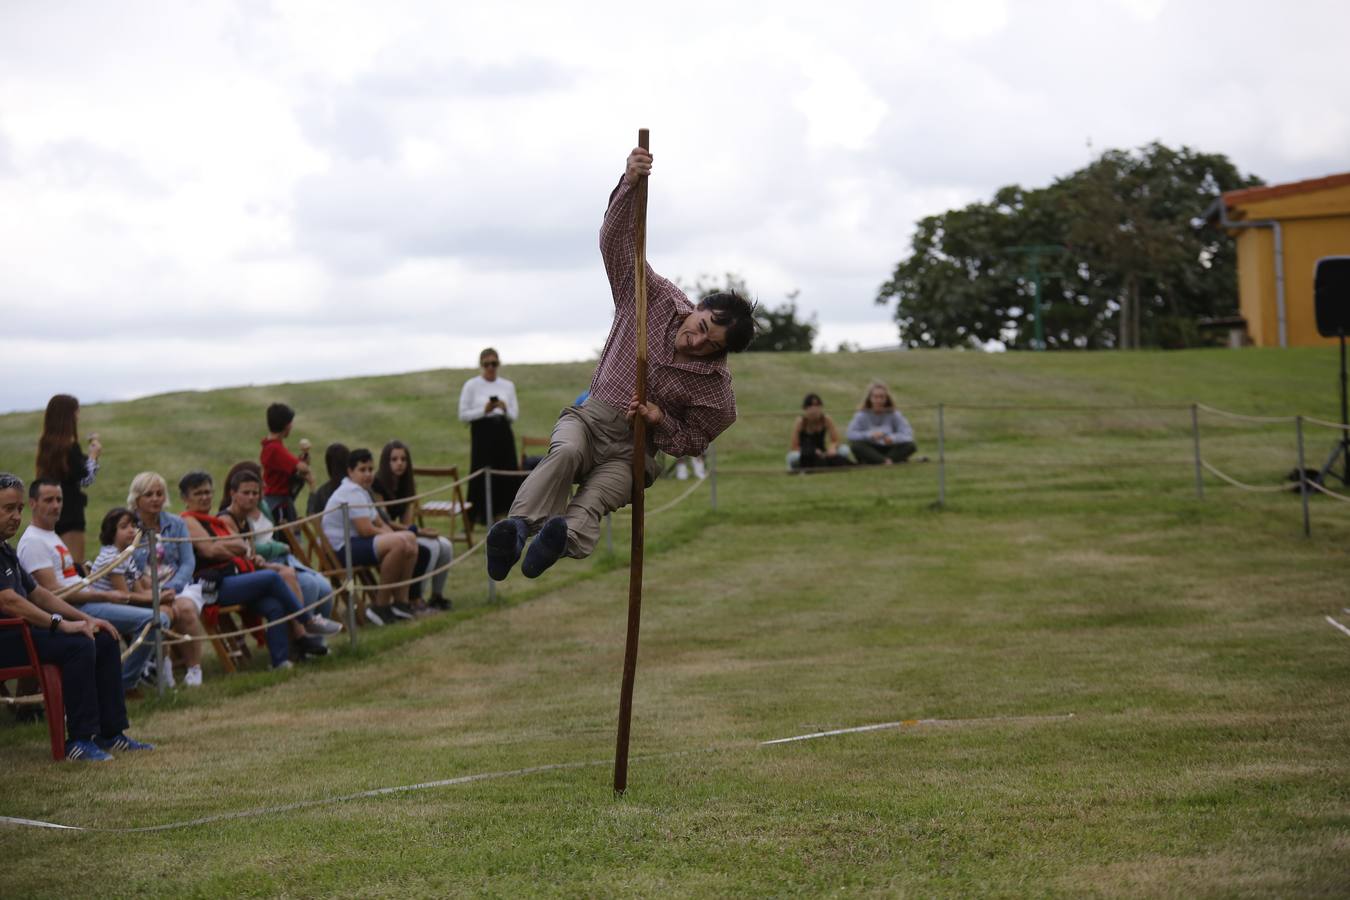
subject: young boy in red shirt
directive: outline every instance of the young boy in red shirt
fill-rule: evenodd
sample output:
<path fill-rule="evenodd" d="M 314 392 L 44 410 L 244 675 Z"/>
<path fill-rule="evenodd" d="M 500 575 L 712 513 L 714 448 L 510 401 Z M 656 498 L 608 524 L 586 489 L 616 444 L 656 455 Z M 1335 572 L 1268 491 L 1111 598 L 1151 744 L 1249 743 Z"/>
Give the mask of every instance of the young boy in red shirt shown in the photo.
<path fill-rule="evenodd" d="M 294 500 L 304 483 L 312 483 L 312 477 L 308 463 L 308 448 L 303 446 L 300 458 L 293 455 L 285 448 L 284 439 L 290 435 L 295 415 L 294 410 L 282 403 L 273 403 L 267 408 L 266 416 L 269 433 L 261 442 L 260 460 L 263 472 L 264 488 L 263 500 L 274 523 L 278 524 L 299 518 Z"/>

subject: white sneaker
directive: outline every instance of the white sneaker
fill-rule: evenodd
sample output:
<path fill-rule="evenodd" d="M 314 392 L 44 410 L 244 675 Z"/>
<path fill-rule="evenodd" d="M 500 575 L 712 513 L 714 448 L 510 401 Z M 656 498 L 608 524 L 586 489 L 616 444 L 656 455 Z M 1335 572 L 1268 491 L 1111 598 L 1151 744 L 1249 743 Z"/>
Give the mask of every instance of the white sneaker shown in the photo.
<path fill-rule="evenodd" d="M 312 616 L 310 621 L 304 624 L 304 629 L 307 634 L 323 636 L 333 635 L 342 631 L 342 625 L 317 613 Z"/>
<path fill-rule="evenodd" d="M 163 661 L 162 681 L 166 687 L 171 689 L 176 687 L 176 682 L 173 670 L 172 660 L 166 656 Z"/>
<path fill-rule="evenodd" d="M 706 478 L 706 470 L 703 458 L 697 457 L 692 459 L 692 464 L 693 472 L 696 478 L 701 479 Z"/>
<path fill-rule="evenodd" d="M 683 461 L 678 461 L 675 467 L 675 473 L 677 480 L 687 480 L 689 476 L 689 472 L 687 467 Z"/>
<path fill-rule="evenodd" d="M 183 680 L 186 687 L 198 687 L 202 685 L 202 671 L 200 665 L 187 667 Z"/>

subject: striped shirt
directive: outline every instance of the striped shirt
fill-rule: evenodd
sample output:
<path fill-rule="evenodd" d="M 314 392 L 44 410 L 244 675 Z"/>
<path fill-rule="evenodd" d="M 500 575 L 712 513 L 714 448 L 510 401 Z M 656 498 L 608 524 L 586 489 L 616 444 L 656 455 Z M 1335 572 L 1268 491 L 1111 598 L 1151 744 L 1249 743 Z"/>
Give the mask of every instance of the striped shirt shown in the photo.
<path fill-rule="evenodd" d="M 724 359 L 676 360 L 675 338 L 683 321 L 695 307 L 674 283 L 656 274 L 648 264 L 648 398 L 665 414 L 662 422 L 648 429 L 654 447 L 676 457 L 701 455 L 708 445 L 737 419 L 731 375 Z M 618 409 L 626 409 L 636 391 L 636 300 L 634 278 L 636 193 L 623 178 L 611 197 L 600 231 L 600 247 L 615 303 L 615 317 L 590 386 L 591 395 Z"/>

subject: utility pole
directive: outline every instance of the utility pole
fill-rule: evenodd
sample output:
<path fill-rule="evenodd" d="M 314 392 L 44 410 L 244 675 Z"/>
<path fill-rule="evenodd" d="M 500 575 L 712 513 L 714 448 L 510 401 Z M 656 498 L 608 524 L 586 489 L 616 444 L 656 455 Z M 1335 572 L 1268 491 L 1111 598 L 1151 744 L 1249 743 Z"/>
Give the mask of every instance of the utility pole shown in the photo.
<path fill-rule="evenodd" d="M 1040 351 L 1046 348 L 1042 312 L 1042 277 L 1062 275 L 1060 271 L 1042 271 L 1040 264 L 1042 257 L 1059 255 L 1065 252 L 1063 245 L 1050 245 L 1034 244 L 1032 245 L 1017 245 L 1004 248 L 1005 252 L 1027 257 L 1027 270 L 1018 272 L 1019 277 L 1031 279 L 1034 289 L 1033 314 L 1033 332 L 1032 349 Z"/>

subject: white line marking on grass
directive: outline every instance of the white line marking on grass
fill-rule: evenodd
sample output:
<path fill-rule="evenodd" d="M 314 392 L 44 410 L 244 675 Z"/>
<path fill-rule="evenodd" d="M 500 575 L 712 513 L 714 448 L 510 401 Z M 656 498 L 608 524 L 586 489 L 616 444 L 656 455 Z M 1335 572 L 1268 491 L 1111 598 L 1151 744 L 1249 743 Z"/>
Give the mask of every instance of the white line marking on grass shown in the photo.
<path fill-rule="evenodd" d="M 520 777 L 547 772 L 593 767 L 613 764 L 611 759 L 551 764 L 511 770 L 474 774 L 408 785 L 372 789 L 343 795 L 210 815 L 187 820 L 150 826 L 128 827 L 107 827 L 66 825 L 18 817 L 0 816 L 0 824 L 68 831 L 116 833 L 138 833 L 167 831 L 225 821 L 259 817 L 362 799 L 513 777 Z M 751 746 L 762 747 L 838 735 L 869 732 L 902 727 L 929 726 L 955 726 L 981 724 L 1058 721 L 1074 718 L 1072 713 L 1063 715 L 961 719 L 913 719 L 819 732 L 760 742 Z M 673 751 L 636 757 L 633 762 L 744 748 L 742 744 L 719 748 L 707 748 L 701 751 Z"/>
<path fill-rule="evenodd" d="M 1061 715 L 1017 717 L 993 717 L 970 719 L 912 719 L 810 733 L 760 742 L 761 747 L 847 734 L 862 733 L 895 728 L 925 726 L 948 726 L 972 724 L 1034 722 L 1064 720 L 1073 718 L 1073 713 Z"/>
<path fill-rule="evenodd" d="M 1350 636 L 1350 628 L 1348 628 L 1330 616 L 1326 616 L 1325 618 L 1327 622 L 1348 636 Z"/>

